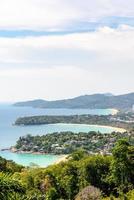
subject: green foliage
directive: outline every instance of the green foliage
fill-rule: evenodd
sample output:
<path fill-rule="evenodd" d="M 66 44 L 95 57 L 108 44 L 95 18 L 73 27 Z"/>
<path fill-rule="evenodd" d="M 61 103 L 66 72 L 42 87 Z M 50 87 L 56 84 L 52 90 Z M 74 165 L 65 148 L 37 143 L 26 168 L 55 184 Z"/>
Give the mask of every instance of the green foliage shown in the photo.
<path fill-rule="evenodd" d="M 119 193 L 123 193 L 129 190 L 133 187 L 134 175 L 134 163 L 133 159 L 131 159 L 134 154 L 134 149 L 129 143 L 126 139 L 121 139 L 123 140 L 119 140 L 114 148 L 112 154 L 113 152 L 113 159 L 111 165 L 110 172 L 111 174 L 110 179 L 115 185 L 118 188 L 119 192 Z"/>
<path fill-rule="evenodd" d="M 112 158 L 111 156 L 104 156 L 106 157 L 99 155 L 95 155 L 97 156 L 88 156 L 87 158 L 83 159 L 79 162 L 79 184 L 81 188 L 82 188 L 90 184 L 101 189 L 104 192 L 108 191 L 109 185 L 106 183 L 105 178 L 106 178 L 108 173 L 109 173 L 109 170 Z"/>
<path fill-rule="evenodd" d="M 57 199 L 59 195 L 58 194 L 55 188 L 52 187 L 47 191 L 46 196 L 46 200 L 53 200 Z"/>
<path fill-rule="evenodd" d="M 71 154 L 75 151 L 80 149 L 81 148 L 92 153 L 97 153 L 101 152 L 105 154 L 106 153 L 111 153 L 111 150 L 115 142 L 123 137 L 127 137 L 132 142 L 130 143 L 134 143 L 134 133 L 131 134 L 131 138 L 129 137 L 129 133 L 125 132 L 126 133 L 116 133 L 114 132 L 110 134 L 102 134 L 98 132 L 90 131 L 92 132 L 86 133 L 77 133 L 67 132 L 55 133 L 39 136 L 40 135 L 34 136 L 28 135 L 21 137 L 20 137 L 15 146 L 17 151 L 30 152 L 48 153 L 59 154 Z"/>
<path fill-rule="evenodd" d="M 5 171 L 6 167 L 6 163 L 7 163 L 6 159 L 5 159 L 1 157 L 0 158 L 0 172 L 3 171 Z"/>
<path fill-rule="evenodd" d="M 14 162 L 10 160 L 7 160 L 1 157 L 0 158 L 0 172 L 7 172 L 12 173 L 17 172 L 21 172 L 21 171 L 24 167 L 20 165 L 19 165 Z"/>
<path fill-rule="evenodd" d="M 85 150 L 80 149 L 72 154 L 68 160 L 68 161 L 53 165 L 46 168 L 24 168 L 19 171 L 18 168 L 11 168 L 12 173 L 10 175 L 6 172 L 8 168 L 5 160 L 1 159 L 1 168 L 4 172 L 0 174 L 0 199 L 7 200 L 73 200 L 83 200 L 87 199 L 88 200 L 96 200 L 100 199 L 100 191 L 103 196 L 105 196 L 105 200 L 133 200 L 134 194 L 134 173 L 134 158 L 133 160 L 134 152 L 134 147 L 125 139 L 118 141 L 113 149 L 113 156 L 92 155 L 88 155 Z M 13 173 L 14 170 L 18 170 L 17 171 Z M 83 198 L 83 194 L 85 199 Z"/>
<path fill-rule="evenodd" d="M 0 173 L 0 199 L 4 199 L 6 200 L 12 196 L 13 194 L 17 194 L 18 193 L 23 194 L 25 193 L 25 189 L 23 185 L 18 181 L 12 178 L 12 176 L 8 174 L 2 173 Z"/>
<path fill-rule="evenodd" d="M 127 200 L 134 200 L 134 189 L 132 190 L 130 190 L 127 194 Z"/>
<path fill-rule="evenodd" d="M 83 149 L 77 149 L 79 150 L 75 151 L 69 156 L 72 160 L 77 161 L 78 161 L 87 156 L 89 154 Z"/>

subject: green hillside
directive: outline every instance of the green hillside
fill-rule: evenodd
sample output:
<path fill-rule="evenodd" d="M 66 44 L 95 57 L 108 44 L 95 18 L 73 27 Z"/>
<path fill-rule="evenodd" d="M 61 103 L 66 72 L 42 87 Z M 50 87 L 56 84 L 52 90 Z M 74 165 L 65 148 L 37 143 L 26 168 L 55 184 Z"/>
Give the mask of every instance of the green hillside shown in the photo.
<path fill-rule="evenodd" d="M 131 110 L 134 104 L 134 93 L 130 93 L 128 94 L 120 95 L 116 96 L 112 95 L 102 94 L 86 95 L 77 97 L 75 98 L 62 100 L 52 101 L 41 100 L 37 100 L 22 102 L 15 103 L 14 106 L 26 106 L 40 108 L 73 108 L 71 109 L 78 108 L 82 108 L 97 109 L 116 108 L 122 110 Z"/>

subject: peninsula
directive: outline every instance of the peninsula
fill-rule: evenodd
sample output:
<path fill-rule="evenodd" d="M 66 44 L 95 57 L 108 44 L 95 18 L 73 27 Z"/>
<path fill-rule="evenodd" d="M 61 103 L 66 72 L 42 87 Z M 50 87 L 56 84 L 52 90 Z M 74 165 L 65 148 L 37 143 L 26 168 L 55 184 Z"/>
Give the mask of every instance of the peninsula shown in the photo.
<path fill-rule="evenodd" d="M 112 116 L 114 115 L 103 116 L 105 115 L 100 116 L 96 115 L 80 115 L 62 116 L 46 116 L 48 115 L 42 116 L 34 116 L 22 117 L 18 118 L 15 122 L 15 125 L 19 126 L 22 125 L 26 126 L 30 125 L 34 125 L 53 124 L 60 123 L 81 124 L 96 125 L 109 126 L 126 129 L 132 129 L 134 126 L 134 113 L 119 113 L 119 114 Z"/>
<path fill-rule="evenodd" d="M 19 138 L 15 146 L 11 148 L 12 153 L 13 152 L 24 153 L 45 154 L 60 154 L 62 155 L 69 154 L 75 151 L 80 148 L 84 149 L 84 150 L 88 151 L 89 154 L 97 154 L 95 153 L 104 154 L 111 154 L 111 151 L 113 147 L 116 142 L 117 141 L 123 137 L 124 138 L 128 138 L 134 145 L 134 131 L 121 133 L 119 132 L 114 132 L 110 134 L 100 134 L 102 133 L 91 131 L 93 132 L 85 133 L 80 132 L 82 133 L 65 132 L 55 133 L 39 136 L 38 134 L 37 136 L 27 135 Z"/>

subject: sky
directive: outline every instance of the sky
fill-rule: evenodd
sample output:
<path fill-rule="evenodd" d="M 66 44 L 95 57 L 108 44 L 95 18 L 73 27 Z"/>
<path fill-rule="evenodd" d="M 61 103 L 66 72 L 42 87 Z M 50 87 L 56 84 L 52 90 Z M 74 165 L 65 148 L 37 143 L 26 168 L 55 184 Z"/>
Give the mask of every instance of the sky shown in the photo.
<path fill-rule="evenodd" d="M 102 93 L 110 92 L 117 95 L 125 93 L 134 92 L 134 0 L 82 0 L 18 0 L 1 0 L 0 3 L 0 89 L 1 93 L 0 98 L 0 102 L 12 102 L 35 99 L 42 99 L 51 100 L 69 98 L 85 94 Z"/>

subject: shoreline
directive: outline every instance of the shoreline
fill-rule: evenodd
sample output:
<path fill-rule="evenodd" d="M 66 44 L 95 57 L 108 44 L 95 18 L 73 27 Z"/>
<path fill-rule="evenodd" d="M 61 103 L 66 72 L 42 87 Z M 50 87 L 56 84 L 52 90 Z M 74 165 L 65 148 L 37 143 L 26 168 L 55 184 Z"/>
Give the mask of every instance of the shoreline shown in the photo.
<path fill-rule="evenodd" d="M 13 153 L 18 153 L 18 154 L 48 155 L 49 154 L 49 155 L 58 155 L 58 154 L 53 154 L 53 153 L 45 153 L 45 152 L 21 151 L 16 149 L 14 146 L 11 147 L 10 148 L 3 148 L 3 149 L 0 149 L 0 151 L 9 151 Z M 91 124 L 89 125 L 89 124 L 80 124 L 80 125 L 89 126 L 90 127 L 90 126 L 94 126 L 94 127 L 108 128 L 108 129 L 113 129 L 113 131 L 111 131 L 111 134 L 112 132 L 120 132 L 120 133 L 123 133 L 126 132 L 127 130 L 123 128 L 120 128 L 120 127 L 115 127 L 115 126 L 107 126 L 107 125 L 95 125 L 95 124 Z M 70 124 L 75 126 L 76 125 L 77 126 L 78 124 Z M 102 134 L 104 134 L 103 132 Z M 59 154 L 60 157 L 60 154 Z M 61 123 L 62 124 L 62 123 Z M 65 125 L 66 125 L 66 124 Z M 68 125 L 68 124 L 67 124 Z M 110 133 L 109 134 L 110 134 Z M 65 155 L 64 156 L 65 156 Z"/>
<path fill-rule="evenodd" d="M 118 127 L 105 125 L 93 124 L 82 124 L 78 123 L 80 124 L 74 123 L 55 123 L 57 124 L 61 124 L 65 125 L 65 126 L 69 124 L 72 125 L 77 126 L 78 125 L 85 126 L 89 126 L 90 128 L 90 126 L 94 127 L 98 127 L 105 128 L 114 129 L 111 133 L 114 131 L 121 132 L 122 133 L 128 131 L 124 128 Z M 103 133 L 101 132 L 101 134 L 105 134 Z"/>
<path fill-rule="evenodd" d="M 109 109 L 112 111 L 112 115 L 117 115 L 119 112 L 119 110 L 117 109 L 112 108 L 114 109 Z"/>
<path fill-rule="evenodd" d="M 1 149 L 0 151 L 10 151 L 12 153 L 21 154 L 25 154 L 40 155 L 45 155 L 43 156 L 47 155 L 45 156 L 51 155 L 58 156 L 56 160 L 56 162 L 55 160 L 53 164 L 59 164 L 61 162 L 66 162 L 68 159 L 69 154 L 59 154 L 45 153 L 38 152 L 24 151 L 20 151 L 13 147 L 14 148 L 5 149 Z"/>
<path fill-rule="evenodd" d="M 57 159 L 58 160 L 53 163 L 55 164 L 59 164 L 61 162 L 66 162 L 68 159 L 69 154 L 66 155 L 64 154 L 59 156 L 61 157 Z"/>
<path fill-rule="evenodd" d="M 26 154 L 39 155 L 54 155 L 59 156 L 61 155 L 50 153 L 40 152 L 26 151 L 18 150 L 14 147 L 12 147 L 7 150 L 13 153 L 22 154 Z M 3 149 L 2 149 L 1 151 L 7 151 Z"/>
<path fill-rule="evenodd" d="M 31 162 L 32 163 L 36 165 L 37 165 L 38 168 L 45 168 L 51 165 L 56 165 L 62 162 L 64 162 L 68 161 L 68 156 L 71 154 L 59 154 L 61 155 L 56 154 L 46 153 L 47 154 L 41 153 L 43 154 L 38 153 L 40 154 L 36 153 L 32 153 L 33 154 L 31 155 L 35 155 L 39 156 L 40 155 L 45 156 L 40 159 L 45 160 L 47 158 L 49 157 L 47 156 L 55 156 L 53 160 L 52 158 L 52 162 L 51 159 L 49 164 L 48 162 L 47 166 L 45 162 L 43 165 L 41 161 L 41 163 L 37 163 L 35 160 L 30 162 L 30 161 L 26 164 L 25 164 L 21 162 L 17 162 L 17 161 L 13 159 L 13 162 L 15 162 L 20 165 L 22 165 L 26 167 L 30 167 Z M 23 155 L 21 154 L 27 155 L 25 154 L 30 155 L 31 153 L 31 152 L 15 152 L 14 153 L 14 154 Z M 3 149 L 3 151 L 10 152 L 8 153 L 13 153 L 10 149 Z M 3 158 L 9 160 L 11 159 L 5 157 L 5 156 L 2 155 Z M 2 151 L 1 149 L 0 152 Z"/>
<path fill-rule="evenodd" d="M 92 126 L 100 127 L 105 128 L 115 129 L 115 131 L 122 133 L 126 132 L 127 130 L 123 128 L 113 126 L 101 125 L 91 125 Z M 103 134 L 103 133 L 102 132 L 102 134 Z M 90 126 L 90 125 L 89 125 L 89 126 Z"/>

